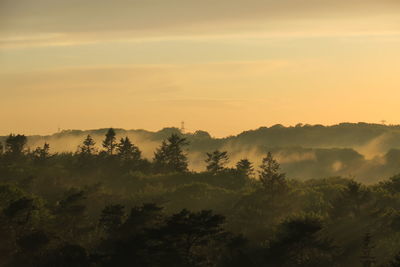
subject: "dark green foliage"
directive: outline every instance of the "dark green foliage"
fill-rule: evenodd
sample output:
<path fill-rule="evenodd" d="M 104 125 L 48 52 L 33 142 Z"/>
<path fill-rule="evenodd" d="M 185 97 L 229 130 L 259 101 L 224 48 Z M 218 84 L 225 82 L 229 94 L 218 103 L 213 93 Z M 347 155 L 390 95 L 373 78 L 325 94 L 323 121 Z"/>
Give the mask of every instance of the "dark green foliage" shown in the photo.
<path fill-rule="evenodd" d="M 117 146 L 116 141 L 116 134 L 114 130 L 115 129 L 110 128 L 107 132 L 105 136 L 105 138 L 102 144 L 103 147 L 108 156 L 113 155 L 114 151 Z"/>
<path fill-rule="evenodd" d="M 50 238 L 46 232 L 42 230 L 36 230 L 34 231 L 24 235 L 17 240 L 17 243 L 20 248 L 26 251 L 32 251 L 39 250 L 50 242 Z"/>
<path fill-rule="evenodd" d="M 186 139 L 176 134 L 172 134 L 166 141 L 164 140 L 161 145 L 154 154 L 154 158 L 153 159 L 154 163 L 154 167 L 157 172 L 167 173 L 170 172 L 184 172 L 188 171 L 188 162 L 187 157 L 182 149 L 189 144 Z"/>
<path fill-rule="evenodd" d="M 332 201 L 332 208 L 331 215 L 337 218 L 344 216 L 348 216 L 355 217 L 359 216 L 362 210 L 362 206 L 367 206 L 369 202 L 370 198 L 370 192 L 361 184 L 354 181 L 349 181 L 347 185 L 341 193 L 336 199 Z"/>
<path fill-rule="evenodd" d="M 262 184 L 264 189 L 268 194 L 273 195 L 279 194 L 287 191 L 287 184 L 284 173 L 280 173 L 280 166 L 276 160 L 272 157 L 272 153 L 268 152 L 267 156 L 263 159 L 262 164 L 260 167 L 259 175 L 259 179 Z"/>
<path fill-rule="evenodd" d="M 100 216 L 99 223 L 106 233 L 111 234 L 117 230 L 121 226 L 124 219 L 124 207 L 121 205 L 109 205 L 111 206 L 106 206 L 103 210 Z"/>
<path fill-rule="evenodd" d="M 400 267 L 400 253 L 398 253 L 388 264 L 384 265 L 384 267 Z"/>
<path fill-rule="evenodd" d="M 211 261 L 217 263 L 221 256 L 217 252 L 224 253 L 231 241 L 232 236 L 222 228 L 225 218 L 219 215 L 215 215 L 210 211 L 191 212 L 184 210 L 169 216 L 162 213 L 160 208 L 154 205 L 147 204 L 133 209 L 130 216 L 120 228 L 121 235 L 116 239 L 106 241 L 116 244 L 116 249 L 105 253 L 109 253 L 108 260 L 105 266 L 129 266 L 132 264 L 140 266 L 210 266 Z"/>
<path fill-rule="evenodd" d="M 31 218 L 32 213 L 35 208 L 34 200 L 29 198 L 24 197 L 15 201 L 10 203 L 3 211 L 5 216 L 15 223 L 21 225 L 28 223 Z"/>
<path fill-rule="evenodd" d="M 185 138 L 209 151 L 216 149 L 201 142 L 218 142 L 205 133 L 179 135 L 179 130 L 171 128 L 159 133 L 158 138 L 167 138 L 156 152 L 153 163 L 143 159 L 139 149 L 127 138 L 122 139 L 118 147 L 97 154 L 94 139 L 88 136 L 77 153 L 50 154 L 48 143 L 32 152 L 20 145 L 0 156 L 0 253 L 0 266 L 141 266 L 145 267 L 178 266 L 221 267 L 264 266 L 367 266 L 366 259 L 375 261 L 377 266 L 399 266 L 400 236 L 400 188 L 399 175 L 380 183 L 367 185 L 346 178 L 336 177 L 302 181 L 283 174 L 278 163 L 270 153 L 263 159 L 258 180 L 251 177 L 254 169 L 250 161 L 244 158 L 236 164 L 236 168 L 230 168 L 223 164 L 228 155 L 224 152 L 210 153 L 209 170 L 201 172 L 189 172 L 184 148 L 188 143 Z M 323 150 L 313 150 L 317 160 L 304 160 L 303 164 L 331 166 L 338 155 L 357 165 L 359 154 L 339 148 L 330 154 Z M 283 131 L 282 125 L 268 128 L 269 133 Z M 297 130 L 308 131 L 309 126 L 301 126 Z M 366 242 L 366 232 L 374 239 Z M 280 152 L 280 159 L 291 156 Z M 106 128 L 96 135 L 105 134 Z M 110 130 L 109 140 L 114 140 Z"/>
<path fill-rule="evenodd" d="M 32 155 L 35 161 L 42 163 L 45 162 L 51 157 L 50 152 L 50 146 L 48 143 L 44 143 L 43 147 L 37 147 L 32 153 Z"/>
<path fill-rule="evenodd" d="M 276 240 L 272 241 L 267 251 L 267 261 L 269 262 L 274 266 L 335 266 L 335 259 L 336 253 L 335 248 L 331 241 L 326 239 L 322 239 L 318 234 L 323 228 L 321 221 L 317 218 L 305 217 L 290 219 L 282 223 L 279 227 Z"/>
<path fill-rule="evenodd" d="M 247 177 L 252 177 L 254 174 L 254 168 L 252 163 L 247 159 L 242 159 L 236 163 L 236 168 L 239 172 Z"/>
<path fill-rule="evenodd" d="M 87 157 L 93 155 L 96 151 L 95 145 L 95 141 L 93 139 L 90 135 L 87 135 L 87 136 L 83 142 L 78 148 L 78 154 L 84 157 Z"/>
<path fill-rule="evenodd" d="M 222 152 L 218 150 L 215 151 L 211 153 L 206 153 L 207 157 L 205 161 L 207 164 L 206 168 L 208 172 L 213 173 L 211 174 L 216 174 L 224 170 L 225 166 L 228 162 L 229 160 L 228 153 L 225 151 Z"/>
<path fill-rule="evenodd" d="M 138 147 L 132 144 L 128 137 L 124 137 L 126 138 L 121 138 L 120 142 L 117 145 L 117 156 L 124 161 L 131 161 L 136 162 L 140 161 L 141 157 L 141 152 Z"/>
<path fill-rule="evenodd" d="M 372 267 L 375 263 L 376 262 L 372 252 L 374 248 L 374 247 L 372 244 L 372 237 L 370 233 L 366 233 L 364 237 L 363 244 L 362 252 L 361 261 L 363 267 Z"/>
<path fill-rule="evenodd" d="M 6 140 L 5 143 L 5 153 L 10 156 L 15 157 L 21 156 L 23 154 L 25 146 L 26 146 L 27 142 L 27 137 L 24 135 L 17 134 L 19 135 L 10 134 Z"/>
<path fill-rule="evenodd" d="M 45 267 L 72 267 L 70 266 L 79 267 L 86 267 L 91 266 L 89 257 L 86 250 L 82 247 L 78 245 L 64 244 L 64 245 L 49 251 L 42 257 L 42 261 L 40 266 Z"/>

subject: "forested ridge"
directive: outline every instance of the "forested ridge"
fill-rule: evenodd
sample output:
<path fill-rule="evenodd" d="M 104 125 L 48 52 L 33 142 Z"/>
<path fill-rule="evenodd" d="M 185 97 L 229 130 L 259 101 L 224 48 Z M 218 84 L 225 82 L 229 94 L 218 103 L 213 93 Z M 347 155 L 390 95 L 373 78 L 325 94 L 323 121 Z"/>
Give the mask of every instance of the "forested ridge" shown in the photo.
<path fill-rule="evenodd" d="M 294 155 L 276 148 L 284 146 L 277 141 L 275 146 L 265 143 L 265 135 L 277 130 L 276 137 L 284 131 L 306 131 L 313 127 L 326 132 L 336 129 L 322 126 L 300 126 L 289 129 L 279 126 L 259 130 L 224 139 L 213 139 L 207 133 L 183 134 L 176 129 L 161 131 L 152 141 L 160 141 L 150 157 L 145 156 L 140 146 L 121 130 L 108 129 L 100 131 L 101 139 L 92 137 L 97 133 L 85 133 L 78 146 L 71 152 L 56 152 L 52 150 L 52 138 L 29 137 L 12 134 L 2 139 L 0 150 L 0 265 L 5 266 L 400 266 L 400 176 L 385 177 L 385 173 L 366 184 L 355 180 L 356 177 L 323 175 L 314 179 L 298 179 L 282 168 L 286 157 Z M 254 143 L 264 139 L 263 147 L 254 154 L 258 159 L 244 157 L 236 159 L 222 144 L 228 140 L 240 138 Z M 368 137 L 359 139 L 352 145 L 362 145 L 385 134 L 390 127 L 391 142 L 397 138 L 395 126 L 361 125 L 375 130 L 358 133 Z M 334 142 L 342 142 L 342 148 L 324 148 L 360 155 L 359 161 L 344 160 L 342 164 L 361 164 L 366 159 L 345 143 L 343 135 Z M 201 154 L 204 168 L 195 171 L 190 168 L 190 152 Z M 311 138 L 314 148 L 307 149 L 323 149 L 325 137 Z M 399 163 L 393 155 L 391 170 Z M 315 169 L 320 161 L 313 160 Z M 327 164 L 337 161 L 334 156 Z M 380 164 L 382 170 L 390 165 Z"/>
<path fill-rule="evenodd" d="M 192 171 L 202 171 L 206 168 L 205 159 L 205 153 L 216 150 L 229 152 L 230 161 L 226 165 L 232 167 L 242 158 L 248 158 L 257 166 L 261 164 L 261 160 L 268 151 L 272 152 L 281 165 L 282 171 L 292 178 L 303 180 L 334 176 L 350 177 L 365 184 L 372 184 L 392 176 L 400 172 L 400 126 L 362 123 L 342 123 L 330 126 L 299 124 L 295 126 L 287 127 L 276 125 L 243 132 L 237 135 L 221 138 L 215 138 L 205 131 L 183 132 L 176 128 L 165 128 L 156 132 L 152 132 L 144 130 L 133 130 L 115 129 L 117 139 L 128 137 L 141 149 L 143 157 L 151 161 L 155 150 L 161 142 L 172 134 L 179 134 L 188 140 L 187 155 L 189 162 L 188 168 Z M 90 135 L 95 141 L 97 149 L 101 150 L 102 140 L 108 129 L 98 129 L 96 130 L 64 130 L 52 135 L 44 136 L 29 136 L 27 146 L 32 149 L 46 142 L 51 144 L 52 152 L 76 152 L 76 148 L 86 136 Z M 7 136 L 2 136 L 0 140 L 4 142 Z"/>

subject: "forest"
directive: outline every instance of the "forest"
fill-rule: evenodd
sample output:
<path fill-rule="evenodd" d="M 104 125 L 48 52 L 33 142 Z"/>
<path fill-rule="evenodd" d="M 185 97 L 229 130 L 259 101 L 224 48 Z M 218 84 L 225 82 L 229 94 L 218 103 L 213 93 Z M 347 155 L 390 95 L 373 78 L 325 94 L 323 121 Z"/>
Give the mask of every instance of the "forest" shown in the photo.
<path fill-rule="evenodd" d="M 257 168 L 261 163 L 262 159 L 267 152 L 272 152 L 275 158 L 280 164 L 282 169 L 289 177 L 304 181 L 304 180 L 335 176 L 349 177 L 364 184 L 372 184 L 400 173 L 400 126 L 392 125 L 361 123 L 343 123 L 331 126 L 299 124 L 288 127 L 277 125 L 246 131 L 237 135 L 219 138 L 213 137 L 208 132 L 199 130 L 191 132 L 183 132 L 177 128 L 165 128 L 159 131 L 114 129 L 118 138 L 127 137 L 140 147 L 143 157 L 152 160 L 154 152 L 162 141 L 173 134 L 180 134 L 189 141 L 187 147 L 188 167 L 190 171 L 202 172 L 206 167 L 205 156 L 207 152 L 218 150 L 228 152 L 230 160 L 226 166 L 234 168 L 236 162 L 243 158 L 249 158 Z M 88 134 L 96 141 L 95 148 L 102 150 L 101 142 L 108 129 L 97 129 L 95 130 L 63 130 L 49 136 L 29 136 L 27 146 L 33 148 L 41 146 L 46 142 L 51 144 L 51 152 L 76 152 L 77 147 Z M 4 142 L 7 136 L 2 136 L 0 141 Z"/>
<path fill-rule="evenodd" d="M 400 174 L 400 159 L 395 148 L 368 158 L 365 153 L 367 145 L 389 143 L 389 147 L 396 148 L 398 128 L 379 125 L 352 125 L 344 124 L 333 127 L 300 125 L 290 128 L 276 126 L 243 133 L 237 136 L 220 139 L 212 138 L 208 133 L 199 131 L 193 134 L 186 134 L 174 128 L 154 133 L 139 131 L 134 134 L 118 129 L 103 129 L 97 132 L 67 131 L 46 138 L 19 134 L 11 134 L 1 139 L 0 154 L 0 266 L 144 266 L 213 266 L 217 267 L 250 266 L 377 266 L 388 267 L 400 266 Z M 59 147 L 73 137 L 79 139 L 78 145 L 70 151 L 53 148 L 52 142 Z M 295 156 L 311 155 L 306 159 L 287 161 Z M 246 149 L 255 153 L 237 153 Z M 354 175 L 357 169 L 364 170 Z"/>

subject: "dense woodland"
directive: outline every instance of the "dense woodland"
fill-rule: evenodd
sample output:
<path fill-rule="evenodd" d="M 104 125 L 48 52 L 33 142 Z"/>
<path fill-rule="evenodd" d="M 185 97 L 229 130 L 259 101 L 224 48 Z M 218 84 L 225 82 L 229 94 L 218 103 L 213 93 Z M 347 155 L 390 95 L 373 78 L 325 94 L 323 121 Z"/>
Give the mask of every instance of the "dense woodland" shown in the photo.
<path fill-rule="evenodd" d="M 173 134 L 182 135 L 189 143 L 187 147 L 187 154 L 189 161 L 189 170 L 199 172 L 206 168 L 205 153 L 216 150 L 228 151 L 230 160 L 226 166 L 234 168 L 237 161 L 243 158 L 248 158 L 257 167 L 261 164 L 261 160 L 267 152 L 272 152 L 275 159 L 279 161 L 282 171 L 286 173 L 288 177 L 300 180 L 317 179 L 334 176 L 350 177 L 364 184 L 373 184 L 400 173 L 400 126 L 390 125 L 359 123 L 343 123 L 330 126 L 300 124 L 290 127 L 276 125 L 243 132 L 237 135 L 221 138 L 215 138 L 205 131 L 183 132 L 176 128 L 166 128 L 156 132 L 152 132 L 144 130 L 133 130 L 115 129 L 118 139 L 127 137 L 140 147 L 143 157 L 151 161 L 155 151 L 161 142 Z M 52 135 L 44 136 L 29 136 L 27 146 L 32 149 L 46 142 L 51 144 L 51 152 L 75 152 L 77 147 L 88 134 L 97 142 L 95 146 L 99 151 L 103 150 L 101 143 L 108 129 L 98 129 L 96 130 L 64 130 Z M 0 141 L 5 142 L 6 136 L 2 136 Z"/>
<path fill-rule="evenodd" d="M 193 146 L 190 138 L 177 132 L 164 136 L 150 159 L 144 157 L 140 147 L 129 137 L 118 138 L 114 129 L 108 129 L 100 142 L 87 135 L 74 152 L 53 152 L 51 142 L 42 144 L 36 148 L 28 148 L 29 137 L 11 134 L 4 139 L 0 148 L 0 266 L 227 266 L 400 266 L 400 175 L 366 185 L 349 178 L 321 176 L 316 179 L 296 179 L 282 170 L 274 152 L 263 151 L 257 166 L 250 158 L 242 158 L 232 163 L 231 156 L 226 150 L 214 149 L 203 152 L 205 169 L 196 172 L 189 168 L 188 154 Z M 204 145 L 203 150 L 212 147 Z M 254 141 L 257 137 L 248 137 Z"/>

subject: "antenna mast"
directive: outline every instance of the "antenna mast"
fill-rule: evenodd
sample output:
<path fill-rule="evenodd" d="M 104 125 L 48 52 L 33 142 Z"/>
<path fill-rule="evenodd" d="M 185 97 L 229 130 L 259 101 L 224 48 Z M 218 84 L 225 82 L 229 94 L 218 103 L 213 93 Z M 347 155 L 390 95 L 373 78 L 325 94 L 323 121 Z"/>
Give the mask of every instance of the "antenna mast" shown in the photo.
<path fill-rule="evenodd" d="M 180 129 L 181 133 L 184 133 L 185 131 L 185 123 L 183 120 L 181 123 L 181 128 Z"/>

